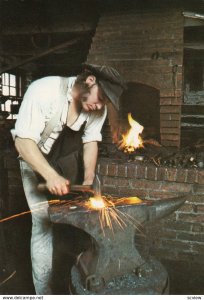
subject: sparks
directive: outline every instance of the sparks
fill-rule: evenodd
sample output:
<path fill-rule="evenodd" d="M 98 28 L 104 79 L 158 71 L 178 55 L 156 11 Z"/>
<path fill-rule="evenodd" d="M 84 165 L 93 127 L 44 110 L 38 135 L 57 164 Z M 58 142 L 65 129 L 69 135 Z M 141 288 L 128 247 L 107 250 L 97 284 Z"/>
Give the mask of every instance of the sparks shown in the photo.
<path fill-rule="evenodd" d="M 140 226 L 141 225 L 137 223 L 138 222 L 129 216 L 129 215 L 122 212 L 117 208 L 118 205 L 122 205 L 129 204 L 134 205 L 138 204 L 142 202 L 142 200 L 137 197 L 126 197 L 114 199 L 113 197 L 109 196 L 110 197 L 102 196 L 100 197 L 91 197 L 85 202 L 85 206 L 90 210 L 97 210 L 99 214 L 99 219 L 100 225 L 104 235 L 105 235 L 105 230 L 104 232 L 105 227 L 108 227 L 114 234 L 114 226 L 118 226 L 121 230 L 125 228 L 127 225 L 127 223 L 131 223 L 137 230 Z"/>
<path fill-rule="evenodd" d="M 140 231 L 141 224 L 140 224 L 134 219 L 127 214 L 121 211 L 116 206 L 125 205 L 135 205 L 139 204 L 143 201 L 137 197 L 128 197 L 116 198 L 106 195 L 108 196 L 101 196 L 91 197 L 85 200 L 84 200 L 83 196 L 79 196 L 73 200 L 49 200 L 48 203 L 50 205 L 58 205 L 62 206 L 67 207 L 71 210 L 81 207 L 90 210 L 94 210 L 98 211 L 99 221 L 102 231 L 105 236 L 105 227 L 109 228 L 114 234 L 114 228 L 118 227 L 122 230 L 129 224 L 130 224 Z M 39 211 L 45 208 L 45 204 L 47 207 L 47 200 L 34 205 L 31 210 L 19 213 L 5 218 L 0 220 L 0 223 L 34 212 Z"/>
<path fill-rule="evenodd" d="M 47 204 L 47 201 L 43 201 L 45 202 L 41 202 L 33 205 L 33 207 L 37 207 L 38 208 L 34 208 L 34 209 L 23 212 L 9 216 L 2 219 L 0 219 L 0 223 L 2 223 L 19 217 L 23 216 L 27 214 L 30 214 L 32 212 L 38 211 L 42 209 L 43 205 Z M 49 201 L 48 202 L 48 203 L 53 204 L 59 204 L 60 202 L 60 200 L 51 200 Z"/>
<path fill-rule="evenodd" d="M 1 286 L 7 282 L 9 280 L 16 274 L 16 270 L 12 272 L 11 275 L 10 275 L 5 279 L 1 282 L 0 281 L 0 286 Z"/>

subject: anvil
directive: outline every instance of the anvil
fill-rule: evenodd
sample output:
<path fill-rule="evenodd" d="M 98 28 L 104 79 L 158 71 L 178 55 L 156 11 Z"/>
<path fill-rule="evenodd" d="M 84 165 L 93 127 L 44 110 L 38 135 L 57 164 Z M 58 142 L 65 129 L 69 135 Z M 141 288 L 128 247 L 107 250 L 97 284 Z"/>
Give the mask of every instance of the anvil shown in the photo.
<path fill-rule="evenodd" d="M 82 253 L 78 260 L 78 268 L 80 269 L 82 280 L 90 290 L 99 291 L 113 278 L 126 274 L 138 272 L 139 268 L 147 262 L 144 259 L 137 249 L 135 243 L 135 232 L 147 223 L 156 221 L 170 214 L 182 205 L 186 200 L 188 196 L 184 195 L 179 197 L 152 201 L 153 200 L 147 200 L 137 204 L 122 204 L 115 207 L 116 211 L 124 222 L 122 229 L 114 219 L 112 219 L 112 229 L 108 226 L 102 226 L 100 220 L 100 210 L 93 210 L 81 206 L 73 208 L 63 205 L 51 206 L 49 209 L 50 218 L 52 222 L 57 223 L 70 224 L 88 233 L 93 239 L 93 247 Z M 87 280 L 89 280 L 89 284 L 87 286 Z"/>

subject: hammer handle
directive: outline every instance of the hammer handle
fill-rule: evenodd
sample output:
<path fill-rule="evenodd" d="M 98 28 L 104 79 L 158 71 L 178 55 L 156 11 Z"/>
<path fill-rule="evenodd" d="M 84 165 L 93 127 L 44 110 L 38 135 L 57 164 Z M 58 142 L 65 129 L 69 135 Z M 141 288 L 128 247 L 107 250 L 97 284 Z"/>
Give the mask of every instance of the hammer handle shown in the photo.
<path fill-rule="evenodd" d="M 92 186 L 90 185 L 71 185 L 70 190 L 71 191 L 76 191 L 93 192 Z M 47 187 L 45 183 L 39 183 L 37 187 L 38 191 L 43 192 L 44 192 L 48 191 Z"/>

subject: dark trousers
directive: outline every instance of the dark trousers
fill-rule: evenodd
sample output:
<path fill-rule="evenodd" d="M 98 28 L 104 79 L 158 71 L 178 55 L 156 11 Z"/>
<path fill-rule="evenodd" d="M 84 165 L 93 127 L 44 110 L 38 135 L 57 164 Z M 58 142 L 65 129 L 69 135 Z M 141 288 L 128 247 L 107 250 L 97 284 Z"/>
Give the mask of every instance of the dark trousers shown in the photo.
<path fill-rule="evenodd" d="M 77 256 L 83 251 L 88 248 L 90 241 L 88 234 L 70 225 L 62 224 L 54 224 L 53 239 L 54 237 L 53 248 L 53 294 L 69 294 L 69 290 L 70 272 L 72 267 L 76 260 Z M 78 132 L 76 132 L 67 127 L 65 127 L 53 147 L 48 157 L 48 159 L 53 166 L 58 172 L 60 174 L 71 181 L 71 184 L 81 184 L 83 181 L 83 176 L 84 172 L 83 167 L 83 153 L 81 137 L 83 133 L 83 128 Z M 60 197 L 63 199 L 69 198 L 69 200 L 74 196 L 66 196 Z"/>

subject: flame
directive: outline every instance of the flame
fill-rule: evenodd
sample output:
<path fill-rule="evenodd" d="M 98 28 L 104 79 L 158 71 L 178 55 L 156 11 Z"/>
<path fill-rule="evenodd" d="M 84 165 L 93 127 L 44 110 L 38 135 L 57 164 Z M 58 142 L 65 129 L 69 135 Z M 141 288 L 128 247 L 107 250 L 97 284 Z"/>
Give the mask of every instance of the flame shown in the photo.
<path fill-rule="evenodd" d="M 128 113 L 128 121 L 131 127 L 127 133 L 122 135 L 122 140 L 120 143 L 119 149 L 122 149 L 124 152 L 129 153 L 133 152 L 138 148 L 143 147 L 143 143 L 142 139 L 140 135 L 142 132 L 144 128 L 144 127 L 137 122 L 132 118 L 131 113 Z"/>

